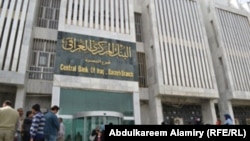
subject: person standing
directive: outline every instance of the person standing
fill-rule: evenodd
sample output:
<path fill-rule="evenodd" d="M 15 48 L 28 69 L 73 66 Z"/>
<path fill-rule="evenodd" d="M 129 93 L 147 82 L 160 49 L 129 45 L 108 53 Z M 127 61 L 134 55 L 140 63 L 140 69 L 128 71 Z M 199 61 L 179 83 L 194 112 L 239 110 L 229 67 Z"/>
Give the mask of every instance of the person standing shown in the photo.
<path fill-rule="evenodd" d="M 218 118 L 217 117 L 216 125 L 221 125 L 221 120 Z"/>
<path fill-rule="evenodd" d="M 202 120 L 201 122 L 201 118 L 197 117 L 195 120 L 195 125 L 203 125 Z"/>
<path fill-rule="evenodd" d="M 71 135 L 69 133 L 66 137 L 65 141 L 71 141 Z"/>
<path fill-rule="evenodd" d="M 44 131 L 45 135 L 45 141 L 56 141 L 58 130 L 59 132 L 59 123 L 58 119 L 56 115 L 58 113 L 59 109 L 59 107 L 55 105 L 51 107 L 50 111 L 45 114 L 46 123 Z"/>
<path fill-rule="evenodd" d="M 15 141 L 22 141 L 22 125 L 24 120 L 23 113 L 24 112 L 23 108 L 18 108 L 17 110 L 19 114 L 19 117 L 17 125 L 15 137 Z"/>
<path fill-rule="evenodd" d="M 95 139 L 93 140 L 96 141 L 104 141 L 104 133 L 103 135 L 104 131 L 100 130 L 97 132 Z"/>
<path fill-rule="evenodd" d="M 65 129 L 65 127 L 63 123 L 63 119 L 60 117 L 58 118 L 60 125 L 60 126 L 57 137 L 57 141 L 64 141 Z"/>
<path fill-rule="evenodd" d="M 32 106 L 32 112 L 34 115 L 32 121 L 32 123 L 30 129 L 30 141 L 44 141 L 44 132 L 45 120 L 46 120 L 43 113 L 40 110 L 40 105 L 38 104 L 36 104 Z"/>
<path fill-rule="evenodd" d="M 8 100 L 5 100 L 3 103 L 2 107 L 0 109 L 0 141 L 13 141 L 14 139 L 16 126 L 18 121 L 19 115 L 17 111 L 10 106 L 12 106 L 12 102 Z"/>
<path fill-rule="evenodd" d="M 75 141 L 82 141 L 82 134 L 81 136 L 80 132 L 76 132 L 78 133 L 75 135 Z"/>
<path fill-rule="evenodd" d="M 228 114 L 224 114 L 224 116 L 225 120 L 224 125 L 233 125 L 233 121 L 230 115 Z"/>
<path fill-rule="evenodd" d="M 22 128 L 23 138 L 22 137 L 23 141 L 30 141 L 30 126 L 31 128 L 33 114 L 32 111 L 27 111 L 26 113 L 26 117 L 23 122 Z"/>
<path fill-rule="evenodd" d="M 90 135 L 89 138 L 90 141 L 94 141 L 95 140 L 97 136 L 99 131 L 100 131 L 100 126 L 96 126 L 96 128 L 92 130 Z"/>

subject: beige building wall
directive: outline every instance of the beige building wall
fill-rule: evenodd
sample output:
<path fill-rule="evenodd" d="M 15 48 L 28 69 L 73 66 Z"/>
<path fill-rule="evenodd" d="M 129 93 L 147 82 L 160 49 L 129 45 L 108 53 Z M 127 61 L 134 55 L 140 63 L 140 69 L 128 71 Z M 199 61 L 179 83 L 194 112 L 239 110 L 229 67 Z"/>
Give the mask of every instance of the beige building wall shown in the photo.
<path fill-rule="evenodd" d="M 23 107 L 28 110 L 34 103 L 40 103 L 45 112 L 52 104 L 59 104 L 59 95 L 61 87 L 123 92 L 133 93 L 135 116 L 126 118 L 135 120 L 137 124 L 160 124 L 164 119 L 163 105 L 201 105 L 204 123 L 215 124 L 216 112 L 214 105 L 218 105 L 221 118 L 224 113 L 230 113 L 234 118 L 234 106 L 249 106 L 250 95 L 249 70 L 248 38 L 249 34 L 249 3 L 240 4 L 236 7 L 234 1 L 224 0 L 217 1 L 213 0 L 192 0 L 188 1 L 182 0 L 124 0 L 118 2 L 114 0 L 108 1 L 100 0 L 96 3 L 92 0 L 79 1 L 63 0 L 59 3 L 60 7 L 58 27 L 54 29 L 37 26 L 42 19 L 38 19 L 40 0 L 16 0 L 6 1 L 1 0 L 0 32 L 0 102 L 7 98 L 15 102 L 14 108 Z M 40 41 L 43 42 L 56 44 L 58 31 L 70 32 L 80 34 L 125 41 L 136 43 L 136 51 L 145 53 L 147 66 L 148 88 L 139 88 L 137 82 L 131 82 L 115 80 L 107 80 L 92 78 L 78 78 L 55 75 L 51 72 L 39 71 L 40 76 L 50 73 L 54 78 L 50 80 L 44 80 L 33 76 L 36 72 L 32 65 L 34 44 Z M 142 13 L 143 42 L 136 42 L 134 12 Z M 93 12 L 98 10 L 100 14 Z M 71 8 L 79 6 L 79 8 Z"/>

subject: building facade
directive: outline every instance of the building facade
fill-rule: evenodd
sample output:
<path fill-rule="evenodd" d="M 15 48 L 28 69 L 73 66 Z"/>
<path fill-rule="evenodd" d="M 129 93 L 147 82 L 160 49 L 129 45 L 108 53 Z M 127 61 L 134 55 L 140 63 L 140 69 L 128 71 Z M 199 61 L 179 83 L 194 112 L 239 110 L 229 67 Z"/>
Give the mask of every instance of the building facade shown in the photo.
<path fill-rule="evenodd" d="M 43 112 L 47 112 L 52 105 L 60 105 L 60 110 L 58 115 L 64 119 L 67 135 L 72 138 L 81 133 L 83 140 L 87 139 L 91 129 L 98 125 L 111 123 L 118 124 L 159 124 L 163 122 L 167 124 L 195 124 L 196 119 L 200 119 L 206 124 L 215 124 L 217 118 L 223 119 L 223 114 L 228 113 L 234 118 L 236 124 L 249 124 L 250 112 L 250 78 L 249 68 L 250 46 L 249 42 L 250 30 L 249 3 L 240 4 L 236 7 L 232 5 L 232 1 L 225 0 L 220 2 L 207 0 L 201 1 L 193 0 L 69 0 L 0 0 L 0 21 L 0 103 L 7 99 L 13 101 L 15 108 L 23 107 L 27 111 L 33 104 L 40 103 Z"/>
<path fill-rule="evenodd" d="M 214 66 L 216 66 L 215 72 L 220 96 L 216 105 L 220 111 L 218 116 L 222 117 L 223 113 L 227 113 L 231 114 L 234 118 L 236 124 L 249 124 L 249 104 L 249 73 L 248 69 L 249 65 L 248 61 L 249 59 L 249 49 L 248 36 L 250 35 L 249 28 L 249 2 L 240 4 L 240 0 L 238 5 L 236 5 L 232 2 L 234 5 L 230 6 L 230 3 L 208 3 L 203 5 L 210 5 L 207 14 L 203 15 L 210 18 L 206 18 L 206 27 L 209 38 L 208 37 L 212 54 L 213 62 Z M 248 5 L 248 7 L 244 6 Z"/>

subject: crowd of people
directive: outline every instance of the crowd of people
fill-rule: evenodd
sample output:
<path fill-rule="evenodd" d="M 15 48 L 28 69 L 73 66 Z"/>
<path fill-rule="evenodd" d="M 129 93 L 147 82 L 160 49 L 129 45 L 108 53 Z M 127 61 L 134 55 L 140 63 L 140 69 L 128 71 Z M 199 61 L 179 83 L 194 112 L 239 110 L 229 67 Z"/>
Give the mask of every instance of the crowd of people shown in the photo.
<path fill-rule="evenodd" d="M 2 105 L 0 109 L 0 141 L 64 141 L 65 129 L 62 118 L 56 115 L 60 108 L 56 105 L 52 106 L 49 111 L 45 113 L 41 112 L 40 105 L 38 104 L 33 105 L 30 110 L 27 111 L 24 118 L 24 109 L 19 107 L 16 111 L 12 106 L 12 102 L 8 100 L 5 100 Z M 99 126 L 92 131 L 89 137 L 89 141 L 104 141 L 104 126 Z M 233 125 L 234 123 L 229 113 L 224 115 L 225 121 L 223 124 L 218 117 L 216 125 Z M 195 124 L 202 124 L 200 118 L 197 118 Z M 166 123 L 162 122 L 162 126 Z"/>
<path fill-rule="evenodd" d="M 90 135 L 89 138 L 90 141 L 104 141 L 105 137 L 104 139 L 105 129 L 105 125 L 103 124 L 99 125 L 101 126 L 96 126 L 96 128 L 92 130 Z M 111 122 L 107 125 L 113 125 L 113 123 Z"/>
<path fill-rule="evenodd" d="M 24 115 L 24 109 L 19 107 L 16 111 L 12 106 L 12 102 L 9 100 L 5 100 L 2 105 L 0 109 L 0 141 L 64 141 L 65 128 L 63 123 L 63 119 L 61 117 L 57 117 L 56 113 L 57 114 L 60 108 L 56 105 L 52 106 L 48 112 L 44 113 L 40 110 L 40 105 L 38 104 L 33 105 L 30 110 L 27 111 L 25 117 L 23 117 Z"/>

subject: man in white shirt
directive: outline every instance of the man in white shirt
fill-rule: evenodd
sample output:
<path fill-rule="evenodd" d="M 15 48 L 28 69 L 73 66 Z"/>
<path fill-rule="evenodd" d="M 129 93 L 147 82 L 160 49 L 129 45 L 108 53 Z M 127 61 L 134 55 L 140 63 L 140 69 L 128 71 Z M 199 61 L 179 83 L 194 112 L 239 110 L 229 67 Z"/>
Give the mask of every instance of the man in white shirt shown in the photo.
<path fill-rule="evenodd" d="M 63 120 L 60 116 L 58 119 L 60 124 L 57 138 L 57 141 L 64 141 L 65 129 L 65 127 L 63 123 Z"/>
<path fill-rule="evenodd" d="M 19 119 L 18 120 L 16 132 L 15 136 L 15 140 L 18 141 L 22 141 L 22 136 L 21 135 L 22 131 L 22 127 L 24 119 L 23 114 L 24 111 L 23 108 L 18 108 L 17 110 L 19 114 Z"/>

